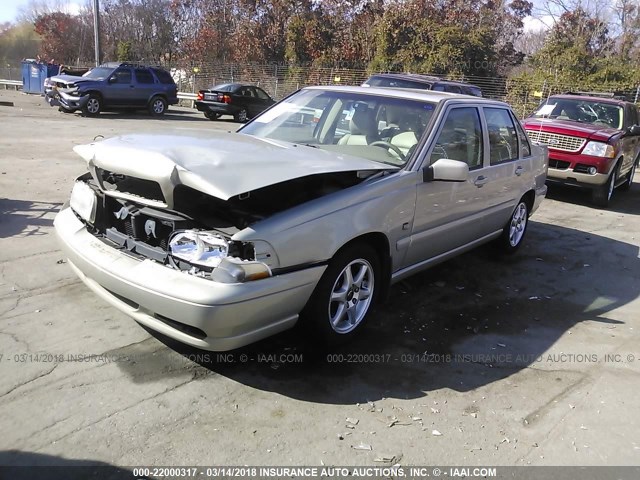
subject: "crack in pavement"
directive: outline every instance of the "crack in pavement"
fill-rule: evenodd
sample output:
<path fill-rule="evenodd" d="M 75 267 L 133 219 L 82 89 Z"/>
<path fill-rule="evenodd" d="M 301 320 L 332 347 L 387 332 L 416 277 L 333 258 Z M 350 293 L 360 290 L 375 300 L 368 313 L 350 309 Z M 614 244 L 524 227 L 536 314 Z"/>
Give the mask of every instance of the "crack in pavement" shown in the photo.
<path fill-rule="evenodd" d="M 0 296 L 0 299 L 9 297 L 13 294 L 17 293 L 19 298 L 27 298 L 44 294 L 50 293 L 62 288 L 78 284 L 82 284 L 82 281 L 76 277 L 72 277 L 67 279 L 62 279 L 55 283 L 43 287 L 27 288 L 19 287 L 17 290 L 5 295 Z"/>
<path fill-rule="evenodd" d="M 26 352 L 31 351 L 30 347 L 28 342 L 25 341 L 20 339 L 16 334 L 9 332 L 4 331 L 0 331 L 0 335 L 4 335 L 9 337 L 13 339 L 16 343 L 24 345 L 26 348 Z"/>
<path fill-rule="evenodd" d="M 137 406 L 147 401 L 153 400 L 161 396 L 174 391 L 181 387 L 190 383 L 200 377 L 195 371 L 190 378 L 170 388 L 149 397 L 145 397 L 121 410 L 117 410 L 85 425 L 83 425 L 70 432 L 47 443 L 33 449 L 33 451 L 38 452 L 42 450 L 51 444 L 61 441 L 81 431 L 92 427 L 97 424 L 109 419 L 118 413 L 122 413 L 132 409 Z M 41 433 L 66 419 L 62 419 L 57 421 L 53 424 L 46 427 L 35 433 Z"/>
<path fill-rule="evenodd" d="M 22 298 L 20 297 L 16 297 L 15 300 L 15 304 L 11 307 L 8 309 L 4 311 L 0 311 L 0 317 L 1 317 L 4 319 L 9 317 L 6 317 L 6 314 L 10 313 L 15 310 L 18 306 Z"/>
<path fill-rule="evenodd" d="M 0 261 L 0 266 L 19 260 L 40 256 L 52 253 L 58 252 L 62 253 L 63 252 L 59 249 L 55 249 L 55 250 L 44 251 L 12 258 L 11 259 L 3 260 Z"/>
<path fill-rule="evenodd" d="M 50 374 L 57 368 L 59 364 L 54 364 L 52 368 L 45 372 L 40 374 L 37 376 L 19 384 L 15 386 L 6 392 L 0 395 L 0 398 L 3 398 L 9 395 L 18 389 L 36 381 L 39 379 L 44 377 Z"/>

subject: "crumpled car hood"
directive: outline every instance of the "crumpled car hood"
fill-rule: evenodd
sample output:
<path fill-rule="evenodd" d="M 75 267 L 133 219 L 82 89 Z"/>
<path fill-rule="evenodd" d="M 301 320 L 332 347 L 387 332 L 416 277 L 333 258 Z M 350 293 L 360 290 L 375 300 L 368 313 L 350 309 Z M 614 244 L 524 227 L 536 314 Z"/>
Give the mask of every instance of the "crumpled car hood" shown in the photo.
<path fill-rule="evenodd" d="M 63 75 L 54 76 L 49 79 L 52 81 L 58 83 L 74 84 L 90 82 L 95 82 L 95 79 L 91 79 L 83 77 L 63 74 Z"/>
<path fill-rule="evenodd" d="M 182 184 L 223 200 L 267 186 L 293 179 L 318 174 L 336 172 L 398 170 L 394 167 L 362 158 L 274 140 L 257 138 L 246 134 L 215 132 L 206 132 L 198 134 L 132 134 L 74 147 L 75 151 L 88 162 L 90 170 L 97 167 L 114 172 L 159 182 L 167 203 L 171 207 L 174 187 Z"/>

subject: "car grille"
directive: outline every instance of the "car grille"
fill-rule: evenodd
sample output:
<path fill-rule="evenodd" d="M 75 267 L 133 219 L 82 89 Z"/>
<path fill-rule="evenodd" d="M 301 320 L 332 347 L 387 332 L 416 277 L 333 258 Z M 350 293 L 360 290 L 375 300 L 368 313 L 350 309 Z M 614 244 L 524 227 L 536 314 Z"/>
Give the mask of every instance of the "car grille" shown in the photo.
<path fill-rule="evenodd" d="M 572 136 L 546 132 L 535 130 L 526 130 L 531 140 L 537 143 L 542 144 L 554 149 L 569 152 L 576 152 L 580 150 L 586 141 L 586 139 Z"/>
<path fill-rule="evenodd" d="M 144 198 L 159 202 L 165 202 L 164 195 L 160 186 L 157 182 L 139 178 L 111 172 L 100 168 L 96 168 L 97 175 L 101 179 L 103 189 L 110 191 L 116 191 L 136 197 Z"/>
<path fill-rule="evenodd" d="M 562 161 L 561 160 L 549 159 L 549 167 L 551 168 L 565 170 L 569 168 L 570 164 L 570 162 Z"/>

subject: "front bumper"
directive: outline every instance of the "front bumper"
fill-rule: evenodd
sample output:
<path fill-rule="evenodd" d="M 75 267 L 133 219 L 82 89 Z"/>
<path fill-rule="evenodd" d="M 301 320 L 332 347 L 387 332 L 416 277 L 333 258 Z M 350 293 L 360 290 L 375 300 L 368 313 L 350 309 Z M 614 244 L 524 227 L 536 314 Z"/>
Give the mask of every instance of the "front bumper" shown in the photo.
<path fill-rule="evenodd" d="M 612 158 L 597 157 L 588 155 L 563 152 L 550 150 L 549 157 L 549 165 L 547 177 L 548 182 L 573 186 L 589 188 L 595 188 L 605 184 L 611 172 L 616 164 L 616 160 Z M 598 173 L 592 174 L 586 173 L 587 167 L 595 167 Z"/>
<path fill-rule="evenodd" d="M 73 111 L 81 109 L 86 105 L 89 99 L 89 95 L 80 96 L 76 96 L 70 95 L 64 92 L 59 92 L 59 102 L 61 107 L 67 110 Z"/>
<path fill-rule="evenodd" d="M 237 284 L 222 284 L 174 270 L 150 260 L 140 261 L 104 243 L 89 233 L 69 207 L 56 216 L 54 224 L 61 246 L 73 269 L 88 287 L 110 304 L 149 328 L 181 342 L 206 350 L 225 351 L 246 345 L 292 327 L 327 266 L 319 266 L 252 282 Z"/>
<path fill-rule="evenodd" d="M 547 181 L 550 183 L 557 183 L 566 185 L 570 185 L 589 188 L 594 188 L 605 184 L 608 178 L 608 174 L 598 173 L 592 175 L 585 173 L 576 172 L 570 169 L 556 169 L 549 167 L 547 177 Z"/>
<path fill-rule="evenodd" d="M 79 96 L 74 96 L 62 91 L 55 89 L 49 89 L 45 91 L 45 96 L 47 103 L 51 106 L 57 106 L 69 111 L 75 111 L 84 108 L 89 98 L 89 95 Z"/>

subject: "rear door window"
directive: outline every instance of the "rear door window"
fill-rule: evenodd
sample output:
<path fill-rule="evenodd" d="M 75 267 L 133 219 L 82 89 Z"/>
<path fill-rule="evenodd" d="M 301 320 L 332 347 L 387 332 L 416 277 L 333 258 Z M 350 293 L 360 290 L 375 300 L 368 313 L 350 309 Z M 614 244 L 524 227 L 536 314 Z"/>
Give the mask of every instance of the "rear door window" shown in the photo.
<path fill-rule="evenodd" d="M 136 68 L 134 72 L 135 73 L 136 81 L 141 84 L 153 84 L 155 81 L 150 71 L 145 68 L 146 69 L 140 68 Z"/>
<path fill-rule="evenodd" d="M 154 72 L 161 84 L 172 84 L 175 82 L 174 81 L 170 74 L 166 71 L 161 69 L 155 68 L 157 69 L 153 69 Z"/>
<path fill-rule="evenodd" d="M 519 142 L 520 146 L 520 153 L 521 157 L 527 157 L 531 155 L 531 147 L 527 137 L 522 126 L 518 120 L 512 112 L 511 113 L 512 119 L 516 127 Z"/>
<path fill-rule="evenodd" d="M 519 158 L 518 142 L 516 128 L 508 110 L 501 108 L 483 108 L 486 120 L 489 137 L 490 159 L 491 166 L 497 164 L 507 161 L 514 160 Z"/>

